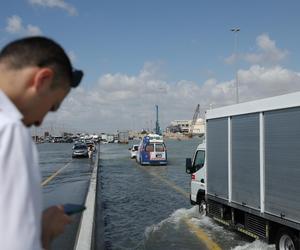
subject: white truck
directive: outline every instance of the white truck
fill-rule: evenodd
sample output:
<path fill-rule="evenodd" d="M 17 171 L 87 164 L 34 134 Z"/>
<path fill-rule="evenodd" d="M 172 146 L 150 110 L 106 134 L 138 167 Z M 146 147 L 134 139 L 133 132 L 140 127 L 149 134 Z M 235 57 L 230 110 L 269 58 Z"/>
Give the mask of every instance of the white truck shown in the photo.
<path fill-rule="evenodd" d="M 265 240 L 269 243 L 276 243 L 276 249 L 299 249 L 300 228 L 300 99 L 300 92 L 209 110 L 206 114 L 206 141 L 198 147 L 192 160 L 186 159 L 186 172 L 191 174 L 191 204 L 200 204 L 199 209 L 220 223 L 237 230 L 253 238 Z"/>

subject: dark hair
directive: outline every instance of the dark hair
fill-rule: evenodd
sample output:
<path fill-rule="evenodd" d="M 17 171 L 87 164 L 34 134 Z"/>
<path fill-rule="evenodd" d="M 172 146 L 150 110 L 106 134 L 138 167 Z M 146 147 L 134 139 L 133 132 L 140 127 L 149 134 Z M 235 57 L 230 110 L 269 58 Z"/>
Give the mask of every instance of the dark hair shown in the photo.
<path fill-rule="evenodd" d="M 17 70 L 28 66 L 49 67 L 54 70 L 54 79 L 52 84 L 52 88 L 60 87 L 64 87 L 71 86 L 73 78 L 72 73 L 72 66 L 70 60 L 61 46 L 49 38 L 37 36 L 35 37 L 30 37 L 17 40 L 10 43 L 3 48 L 0 53 L 0 63 L 5 63 L 9 68 Z"/>

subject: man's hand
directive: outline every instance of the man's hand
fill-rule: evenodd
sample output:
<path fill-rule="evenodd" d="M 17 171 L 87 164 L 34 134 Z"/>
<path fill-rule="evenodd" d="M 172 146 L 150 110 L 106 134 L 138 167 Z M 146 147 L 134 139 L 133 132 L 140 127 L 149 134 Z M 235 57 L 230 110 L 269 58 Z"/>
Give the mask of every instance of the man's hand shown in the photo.
<path fill-rule="evenodd" d="M 62 206 L 53 206 L 44 210 L 42 217 L 42 244 L 43 248 L 47 250 L 50 249 L 50 245 L 51 241 L 59 235 L 63 233 L 66 225 L 71 223 L 71 221 L 72 221 L 70 217 L 64 213 L 64 210 Z"/>

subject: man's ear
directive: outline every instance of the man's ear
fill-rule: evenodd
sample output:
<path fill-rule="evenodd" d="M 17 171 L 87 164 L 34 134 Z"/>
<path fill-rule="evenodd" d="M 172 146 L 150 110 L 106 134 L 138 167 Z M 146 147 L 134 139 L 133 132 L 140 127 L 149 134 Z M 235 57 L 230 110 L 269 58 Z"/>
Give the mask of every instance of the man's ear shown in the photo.
<path fill-rule="evenodd" d="M 52 69 L 50 68 L 42 68 L 37 70 L 34 76 L 33 82 L 33 86 L 34 86 L 36 91 L 41 93 L 45 93 L 50 87 L 53 81 L 54 75 L 54 73 Z"/>

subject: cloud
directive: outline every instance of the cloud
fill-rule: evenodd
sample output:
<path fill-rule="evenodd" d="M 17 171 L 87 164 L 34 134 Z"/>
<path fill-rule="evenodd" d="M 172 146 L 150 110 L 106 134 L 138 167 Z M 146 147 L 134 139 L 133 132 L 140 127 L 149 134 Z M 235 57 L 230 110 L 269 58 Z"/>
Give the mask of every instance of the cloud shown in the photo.
<path fill-rule="evenodd" d="M 91 89 L 87 90 L 81 87 L 72 92 L 63 104 L 61 110 L 47 119 L 48 123 L 53 122 L 64 121 L 66 127 L 70 126 L 97 132 L 113 132 L 124 129 L 140 129 L 149 127 L 153 129 L 155 121 L 155 104 L 159 104 L 161 127 L 166 127 L 172 120 L 179 119 L 192 119 L 193 113 L 197 104 L 200 103 L 202 116 L 210 106 L 217 107 L 235 103 L 235 80 L 223 81 L 219 81 L 213 78 L 209 79 L 200 85 L 194 82 L 183 80 L 173 83 L 161 79 L 157 74 L 157 65 L 149 63 L 147 63 L 138 74 L 132 76 L 120 73 L 112 74 L 106 74 L 100 77 L 97 84 Z M 240 101 L 246 101 L 283 94 L 300 90 L 300 73 L 283 68 L 279 66 L 267 67 L 263 67 L 259 65 L 254 65 L 249 68 L 238 72 L 239 79 Z"/>
<path fill-rule="evenodd" d="M 41 35 L 42 33 L 42 32 L 39 27 L 35 26 L 29 24 L 25 30 L 25 33 L 30 36 L 34 36 Z"/>
<path fill-rule="evenodd" d="M 73 65 L 77 60 L 77 57 L 74 51 L 70 51 L 69 50 L 68 55 Z"/>
<path fill-rule="evenodd" d="M 226 64 L 233 64 L 237 61 L 238 57 L 237 54 L 233 54 L 228 57 L 224 59 L 226 60 L 224 60 Z"/>
<path fill-rule="evenodd" d="M 15 15 L 12 16 L 7 19 L 7 22 L 6 31 L 13 34 L 14 33 L 19 33 L 23 28 L 22 24 L 22 20 L 19 16 Z"/>
<path fill-rule="evenodd" d="M 229 56 L 229 57 L 225 59 L 225 63 L 229 64 L 233 64 L 234 63 L 238 60 L 243 60 L 247 62 L 252 64 L 269 65 L 273 65 L 277 64 L 282 61 L 288 56 L 289 52 L 286 50 L 284 50 L 277 48 L 276 43 L 275 41 L 270 39 L 270 37 L 266 34 L 260 34 L 256 39 L 257 52 L 253 53 L 245 53 L 233 54 Z"/>
<path fill-rule="evenodd" d="M 63 0 L 29 0 L 29 3 L 33 5 L 38 5 L 43 7 L 54 8 L 59 8 L 64 10 L 68 12 L 70 14 L 68 15 L 74 16 L 78 14 L 78 13 L 75 7 L 68 3 Z"/>
<path fill-rule="evenodd" d="M 276 44 L 274 40 L 271 40 L 267 34 L 263 34 L 259 36 L 258 36 L 256 40 L 256 43 L 258 47 L 258 52 L 256 53 L 249 53 L 244 56 L 245 60 L 249 62 L 249 63 L 260 64 L 270 63 L 273 64 L 280 62 L 286 58 L 288 54 L 288 50 L 282 50 L 276 47 Z"/>
<path fill-rule="evenodd" d="M 276 96 L 274 95 L 284 94 L 300 90 L 300 73 L 296 72 L 283 68 L 279 66 L 275 66 L 270 68 L 264 67 L 257 65 L 253 65 L 247 70 L 240 70 L 238 73 L 240 85 L 240 95 L 243 96 L 243 101 L 245 101 L 267 97 Z"/>
<path fill-rule="evenodd" d="M 29 24 L 25 26 L 23 26 L 23 23 L 22 18 L 16 15 L 10 16 L 12 17 L 7 18 L 7 25 L 5 29 L 8 33 L 12 34 L 16 34 L 30 36 L 41 35 L 42 33 L 41 29 L 37 26 L 36 26 Z"/>

